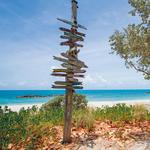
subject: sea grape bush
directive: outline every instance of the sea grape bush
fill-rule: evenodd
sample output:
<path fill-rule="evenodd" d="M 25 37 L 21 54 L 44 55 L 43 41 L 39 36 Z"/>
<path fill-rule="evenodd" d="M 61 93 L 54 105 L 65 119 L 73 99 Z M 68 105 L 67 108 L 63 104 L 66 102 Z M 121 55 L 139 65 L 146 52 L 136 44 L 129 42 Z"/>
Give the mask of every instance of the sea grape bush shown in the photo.
<path fill-rule="evenodd" d="M 44 105 L 43 105 L 42 109 L 46 110 L 44 109 L 48 110 L 56 108 L 64 108 L 64 104 L 65 96 L 63 95 L 59 96 L 57 96 L 55 97 L 47 103 Z M 73 108 L 76 109 L 83 109 L 87 107 L 87 102 L 88 102 L 85 96 L 83 95 L 78 94 L 74 94 L 73 97 Z"/>

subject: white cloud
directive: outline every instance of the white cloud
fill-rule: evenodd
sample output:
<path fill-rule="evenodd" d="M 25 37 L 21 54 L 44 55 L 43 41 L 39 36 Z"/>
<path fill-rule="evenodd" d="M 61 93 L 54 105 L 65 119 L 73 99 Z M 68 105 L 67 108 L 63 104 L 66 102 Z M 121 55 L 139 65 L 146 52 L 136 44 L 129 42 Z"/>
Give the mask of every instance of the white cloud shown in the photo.
<path fill-rule="evenodd" d="M 87 74 L 89 75 L 85 76 L 84 82 L 85 84 L 89 84 L 93 83 L 91 84 L 100 83 L 105 83 L 103 84 L 108 83 L 108 80 L 107 80 L 100 75 L 98 74 Z"/>
<path fill-rule="evenodd" d="M 26 81 L 22 81 L 17 83 L 19 84 L 17 85 L 22 86 L 24 86 L 28 83 Z"/>

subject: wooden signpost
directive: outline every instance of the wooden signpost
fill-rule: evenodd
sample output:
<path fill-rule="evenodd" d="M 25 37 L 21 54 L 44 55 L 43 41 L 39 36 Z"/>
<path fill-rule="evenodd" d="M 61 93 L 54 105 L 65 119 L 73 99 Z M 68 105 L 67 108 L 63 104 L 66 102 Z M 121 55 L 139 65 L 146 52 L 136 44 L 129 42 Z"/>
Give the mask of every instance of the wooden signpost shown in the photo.
<path fill-rule="evenodd" d="M 71 141 L 71 130 L 72 110 L 72 101 L 73 93 L 74 93 L 76 89 L 83 89 L 82 82 L 79 82 L 78 78 L 84 78 L 84 77 L 83 73 L 87 72 L 82 68 L 87 68 L 87 67 L 84 62 L 78 59 L 78 53 L 81 51 L 77 48 L 79 47 L 83 47 L 84 46 L 76 42 L 83 42 L 84 40 L 85 34 L 77 31 L 78 29 L 79 28 L 87 30 L 86 29 L 86 28 L 78 23 L 77 20 L 77 11 L 78 5 L 77 7 L 78 2 L 75 0 L 71 0 L 72 2 L 72 17 L 71 21 L 68 21 L 64 19 L 57 18 L 58 20 L 71 26 L 70 30 L 62 27 L 58 29 L 63 32 L 63 35 L 59 37 L 62 39 L 66 39 L 68 41 L 64 41 L 60 43 L 60 45 L 65 46 L 69 46 L 69 50 L 64 53 L 61 53 L 61 57 L 58 57 L 54 56 L 54 59 L 61 62 L 62 64 L 60 65 L 64 68 L 57 69 L 53 69 L 53 71 L 52 75 L 58 77 L 62 77 L 66 79 L 63 81 L 58 81 L 54 82 L 54 85 L 52 85 L 52 88 L 59 89 L 64 89 L 66 90 L 65 103 L 64 125 L 63 139 L 63 143 L 70 143 Z"/>
<path fill-rule="evenodd" d="M 64 28 L 60 27 L 62 28 L 59 28 L 60 30 L 66 32 L 73 33 L 77 35 L 84 36 L 84 37 L 87 36 L 83 33 L 79 32 L 76 30 L 72 30 Z"/>

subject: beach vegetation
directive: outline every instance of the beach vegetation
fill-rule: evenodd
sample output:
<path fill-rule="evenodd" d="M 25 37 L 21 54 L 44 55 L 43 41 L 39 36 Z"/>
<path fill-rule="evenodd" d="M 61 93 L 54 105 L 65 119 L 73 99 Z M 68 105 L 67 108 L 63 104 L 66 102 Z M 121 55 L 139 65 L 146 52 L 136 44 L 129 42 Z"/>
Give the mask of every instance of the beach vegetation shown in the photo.
<path fill-rule="evenodd" d="M 18 146 L 23 146 L 27 149 L 36 149 L 45 144 L 44 141 L 54 142 L 58 141 L 57 136 L 62 136 L 62 130 L 64 122 L 63 115 L 64 117 L 64 111 L 62 103 L 63 97 L 57 97 L 53 99 L 54 101 L 49 102 L 43 105 L 40 109 L 35 106 L 31 108 L 26 109 L 22 108 L 19 112 L 14 112 L 10 110 L 7 106 L 4 108 L 0 107 L 0 149 L 4 150 L 7 149 L 10 144 L 13 146 L 20 145 Z M 91 108 L 87 107 L 87 101 L 85 96 L 77 95 L 76 100 L 77 102 L 79 97 L 80 103 L 73 103 L 77 106 L 73 109 L 73 117 L 72 127 L 77 129 L 80 128 L 87 130 L 87 132 L 92 132 L 95 127 L 95 122 L 99 121 L 100 122 L 105 122 L 116 123 L 116 126 L 121 126 L 126 123 L 150 121 L 150 113 L 146 107 L 142 105 L 128 106 L 125 104 L 118 104 L 111 107 L 107 106 L 104 106 L 100 108 Z"/>
<path fill-rule="evenodd" d="M 94 117 L 93 109 L 89 109 L 90 108 L 86 109 L 79 109 L 74 111 L 73 114 L 73 122 L 75 126 L 75 127 L 79 128 L 82 127 L 80 128 L 85 128 L 89 131 L 91 131 L 93 129 L 95 120 Z"/>
<path fill-rule="evenodd" d="M 64 108 L 64 106 L 65 96 L 63 95 L 59 95 L 61 96 L 57 96 L 55 97 L 47 103 L 43 105 L 41 109 L 48 110 L 56 108 Z M 73 104 L 73 108 L 76 109 L 80 109 L 84 108 L 83 109 L 87 107 L 87 104 L 88 102 L 85 96 L 83 95 L 77 94 L 73 94 L 73 99 L 72 97 Z"/>

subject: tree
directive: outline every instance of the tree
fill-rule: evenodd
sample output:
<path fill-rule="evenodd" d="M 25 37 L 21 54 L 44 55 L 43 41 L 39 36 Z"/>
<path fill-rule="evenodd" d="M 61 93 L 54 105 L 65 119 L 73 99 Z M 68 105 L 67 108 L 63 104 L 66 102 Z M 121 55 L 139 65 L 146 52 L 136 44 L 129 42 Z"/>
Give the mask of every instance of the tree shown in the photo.
<path fill-rule="evenodd" d="M 140 18 L 140 23 L 138 24 L 129 24 L 127 28 L 123 29 L 123 32 L 117 31 L 110 37 L 110 43 L 112 51 L 113 54 L 117 54 L 118 55 L 123 59 L 125 60 L 125 64 L 127 68 L 134 68 L 136 71 L 141 72 L 142 72 L 145 78 L 146 79 L 150 79 L 150 0 L 129 0 L 129 4 L 133 7 L 133 10 L 129 12 L 132 16 L 139 16 Z"/>

